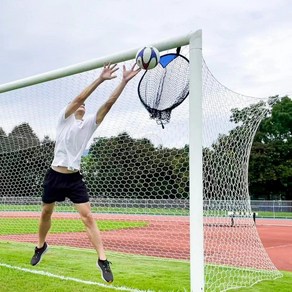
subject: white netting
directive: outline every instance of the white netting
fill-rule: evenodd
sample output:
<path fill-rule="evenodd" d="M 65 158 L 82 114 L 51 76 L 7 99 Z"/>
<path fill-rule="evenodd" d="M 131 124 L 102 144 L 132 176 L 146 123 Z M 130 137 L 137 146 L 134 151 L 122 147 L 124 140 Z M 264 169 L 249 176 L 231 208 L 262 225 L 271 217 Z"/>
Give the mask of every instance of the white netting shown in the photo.
<path fill-rule="evenodd" d="M 146 288 L 153 291 L 190 290 L 189 269 L 180 268 L 189 264 L 189 124 L 189 98 L 172 111 L 170 122 L 164 129 L 151 119 L 138 98 L 137 88 L 142 72 L 129 84 L 93 136 L 82 159 L 82 170 L 91 198 L 92 210 L 101 230 L 105 248 L 113 262 L 134 255 L 133 265 L 147 259 L 147 266 L 144 271 Z M 261 243 L 252 219 L 249 201 L 247 176 L 248 158 L 253 136 L 267 105 L 265 100 L 259 100 L 234 93 L 217 82 L 204 63 L 203 70 L 204 200 L 205 261 L 206 291 L 221 291 L 240 286 L 249 286 L 263 279 L 274 279 L 280 275 L 269 259 Z M 29 243 L 37 243 L 37 228 L 40 209 L 43 177 L 52 160 L 57 115 L 65 105 L 98 76 L 100 69 L 1 94 L 0 142 L 0 242 L 13 241 Z M 50 245 L 87 248 L 91 247 L 78 216 L 71 203 L 67 202 L 58 204 L 53 217 L 53 227 L 47 239 Z M 115 80 L 105 82 L 91 95 L 86 103 L 87 112 L 93 113 L 108 97 L 120 80 L 121 69 Z M 168 273 L 152 278 L 147 274 L 151 269 L 151 265 L 160 267 L 161 259 L 167 260 L 174 274 L 170 282 Z M 136 274 L 130 274 L 125 281 L 117 282 L 138 289 L 146 289 L 141 283 L 135 281 Z M 234 227 L 230 227 L 230 212 L 234 212 Z M 188 57 L 188 47 L 184 47 L 180 53 Z M 133 60 L 124 64 L 130 68 Z M 61 267 L 66 272 L 70 267 Z M 251 107 L 245 111 L 240 110 Z"/>
<path fill-rule="evenodd" d="M 203 153 L 204 230 L 204 248 L 206 265 L 205 270 L 205 275 L 212 275 L 212 280 L 207 281 L 210 291 L 224 291 L 233 288 L 250 286 L 259 281 L 279 277 L 280 273 L 275 268 L 264 248 L 258 235 L 254 220 L 255 213 L 251 210 L 250 199 L 248 189 L 248 162 L 252 143 L 257 127 L 271 105 L 275 99 L 258 99 L 238 94 L 221 85 L 212 75 L 204 63 L 203 70 L 203 142 L 204 146 Z M 230 268 L 238 268 L 237 272 L 230 273 Z M 229 278 L 228 282 L 221 280 Z M 213 274 L 216 269 L 216 278 Z"/>

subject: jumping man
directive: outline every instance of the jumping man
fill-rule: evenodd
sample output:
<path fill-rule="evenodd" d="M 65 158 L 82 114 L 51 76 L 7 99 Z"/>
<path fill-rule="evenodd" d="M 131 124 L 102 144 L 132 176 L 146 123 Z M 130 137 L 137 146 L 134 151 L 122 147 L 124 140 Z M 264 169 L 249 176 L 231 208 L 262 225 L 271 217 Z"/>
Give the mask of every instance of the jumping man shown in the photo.
<path fill-rule="evenodd" d="M 105 103 L 100 107 L 94 115 L 85 117 L 85 101 L 91 94 L 102 82 L 116 78 L 114 74 L 118 69 L 116 65 L 106 64 L 100 75 L 92 84 L 87 87 L 72 101 L 61 111 L 58 120 L 56 132 L 56 139 L 53 162 L 44 179 L 42 201 L 43 202 L 39 225 L 38 236 L 38 242 L 35 251 L 30 263 L 34 266 L 41 262 L 42 257 L 48 249 L 48 245 L 46 242 L 46 237 L 51 226 L 51 217 L 55 206 L 55 202 L 62 202 L 67 197 L 73 202 L 86 228 L 87 235 L 94 247 L 98 255 L 97 266 L 101 271 L 102 278 L 109 283 L 113 281 L 113 275 L 104 250 L 100 232 L 92 215 L 87 190 L 80 173 L 80 167 L 81 157 L 89 140 L 113 105 L 121 94 L 127 84 L 141 69 L 135 69 L 135 65 L 128 71 L 124 65 L 122 80 Z"/>

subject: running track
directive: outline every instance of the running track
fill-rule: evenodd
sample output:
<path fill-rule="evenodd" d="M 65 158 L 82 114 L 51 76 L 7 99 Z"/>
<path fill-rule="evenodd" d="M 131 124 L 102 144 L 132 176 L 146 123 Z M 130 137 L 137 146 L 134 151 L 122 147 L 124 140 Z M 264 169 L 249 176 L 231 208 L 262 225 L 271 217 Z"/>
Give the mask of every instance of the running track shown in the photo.
<path fill-rule="evenodd" d="M 113 214 L 98 214 L 93 216 L 98 220 L 139 221 L 144 221 L 148 222 L 148 227 L 125 229 L 102 232 L 103 241 L 106 249 L 109 250 L 145 255 L 181 259 L 189 259 L 189 217 L 167 216 L 117 215 Z M 266 250 L 272 261 L 279 270 L 292 271 L 292 220 L 271 220 L 257 219 L 257 230 L 259 235 Z M 49 234 L 48 240 L 51 244 L 66 245 L 77 247 L 91 247 L 85 232 L 76 233 Z M 37 239 L 36 234 L 30 234 L 26 235 L 18 235 L 0 236 L 0 240 L 7 240 L 36 243 Z M 0 212 L 0 218 L 38 218 L 40 213 L 20 212 Z M 75 219 L 79 218 L 78 214 L 59 213 L 55 213 L 53 218 L 70 218 Z"/>

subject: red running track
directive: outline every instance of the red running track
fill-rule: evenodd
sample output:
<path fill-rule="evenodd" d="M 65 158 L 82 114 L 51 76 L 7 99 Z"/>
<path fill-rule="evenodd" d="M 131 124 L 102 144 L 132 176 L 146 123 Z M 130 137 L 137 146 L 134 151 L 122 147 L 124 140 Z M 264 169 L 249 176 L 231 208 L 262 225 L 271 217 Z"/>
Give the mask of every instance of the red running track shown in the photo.
<path fill-rule="evenodd" d="M 292 271 L 292 220 L 287 220 L 257 219 L 257 229 L 262 242 L 269 256 L 276 267 L 280 270 L 288 271 Z"/>
<path fill-rule="evenodd" d="M 148 222 L 148 227 L 126 229 L 102 232 L 103 241 L 107 250 L 119 251 L 144 255 L 165 257 L 170 258 L 185 259 L 189 259 L 189 217 L 163 216 L 113 215 L 107 214 L 99 214 L 94 216 L 98 220 L 107 220 L 144 221 Z M 292 220 L 267 220 L 257 219 L 257 231 L 266 250 L 272 261 L 279 270 L 292 271 Z M 91 246 L 84 231 L 79 233 L 55 234 L 49 234 L 48 240 L 51 244 L 68 245 L 78 247 L 91 247 Z M 28 235 L 20 235 L 0 236 L 0 240 L 9 240 L 25 242 L 37 242 L 37 237 L 35 233 Z M 0 217 L 5 218 L 9 217 L 14 218 L 38 218 L 40 213 L 16 212 L 0 212 Z M 71 213 L 66 214 L 54 213 L 55 219 L 62 218 L 70 218 L 75 219 L 79 218 L 79 214 Z"/>

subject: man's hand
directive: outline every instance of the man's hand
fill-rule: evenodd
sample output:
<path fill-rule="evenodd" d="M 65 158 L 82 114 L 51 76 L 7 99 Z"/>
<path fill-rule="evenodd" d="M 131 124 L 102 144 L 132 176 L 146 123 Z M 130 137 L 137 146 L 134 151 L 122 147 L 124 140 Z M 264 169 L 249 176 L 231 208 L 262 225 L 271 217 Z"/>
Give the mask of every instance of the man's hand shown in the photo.
<path fill-rule="evenodd" d="M 117 76 L 113 74 L 120 68 L 114 68 L 118 65 L 116 64 L 112 65 L 109 63 L 110 64 L 105 64 L 102 71 L 100 75 L 100 77 L 103 81 L 106 80 L 110 80 L 117 77 Z"/>
<path fill-rule="evenodd" d="M 96 123 L 99 124 L 102 122 L 104 118 L 118 98 L 121 94 L 128 82 L 129 81 L 141 71 L 141 69 L 139 68 L 135 70 L 135 68 L 136 64 L 134 64 L 130 70 L 126 70 L 126 68 L 124 64 L 123 67 L 123 75 L 122 80 L 118 86 L 115 89 L 107 101 L 101 106 L 97 112 L 96 117 Z M 109 69 L 114 72 L 118 69 L 114 69 L 115 65 L 110 68 L 109 64 L 107 67 L 104 67 L 104 70 Z"/>
<path fill-rule="evenodd" d="M 141 71 L 141 68 L 136 68 L 138 69 L 134 70 L 136 65 L 136 63 L 135 63 L 130 70 L 126 70 L 126 68 L 124 64 L 123 67 L 123 81 L 125 81 L 127 83 L 129 81 Z"/>

